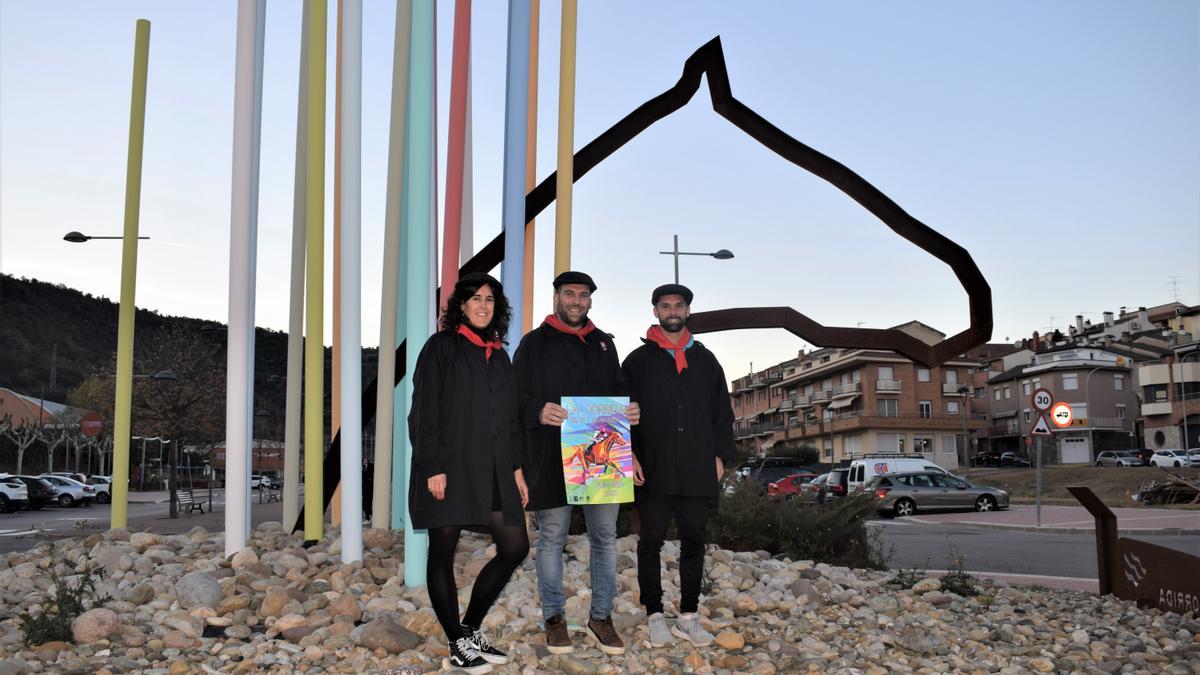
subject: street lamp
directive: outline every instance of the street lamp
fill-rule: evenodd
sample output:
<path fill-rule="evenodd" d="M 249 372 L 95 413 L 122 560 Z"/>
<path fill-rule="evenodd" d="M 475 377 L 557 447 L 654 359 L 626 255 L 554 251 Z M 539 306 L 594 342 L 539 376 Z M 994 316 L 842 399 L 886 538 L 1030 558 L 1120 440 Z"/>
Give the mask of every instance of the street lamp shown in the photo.
<path fill-rule="evenodd" d="M 671 251 L 659 251 L 660 254 L 674 256 L 674 275 L 675 283 L 679 284 L 679 256 L 684 255 L 709 256 L 719 260 L 726 260 L 734 258 L 734 254 L 727 249 L 723 249 L 713 252 L 687 252 L 679 251 L 678 235 L 674 235 L 674 249 Z"/>
<path fill-rule="evenodd" d="M 1093 421 L 1093 416 L 1090 407 L 1090 377 L 1096 372 L 1105 368 L 1105 366 L 1092 368 L 1085 379 L 1085 405 L 1088 415 L 1088 430 L 1089 450 L 1092 454 L 1091 459 L 1094 461 L 1097 453 L 1094 444 Z"/>
<path fill-rule="evenodd" d="M 969 458 L 967 456 L 969 441 L 967 421 L 967 395 L 971 390 L 964 384 L 959 386 L 957 391 L 962 398 L 962 405 L 960 411 L 960 415 L 962 415 L 964 438 L 962 456 L 960 460 L 960 466 L 964 466 Z"/>
<path fill-rule="evenodd" d="M 1190 437 L 1188 427 L 1188 404 L 1187 379 L 1183 367 L 1183 365 L 1189 357 L 1200 355 L 1200 351 L 1192 351 L 1178 359 L 1180 366 L 1180 394 L 1183 418 L 1183 449 L 1190 461 Z"/>
<path fill-rule="evenodd" d="M 90 240 L 97 239 L 106 239 L 119 240 L 125 238 L 122 236 L 105 236 L 85 235 L 77 231 L 72 231 L 63 236 L 63 240 L 74 243 L 84 243 Z M 150 236 L 138 236 L 137 239 L 142 240 L 148 240 Z"/>

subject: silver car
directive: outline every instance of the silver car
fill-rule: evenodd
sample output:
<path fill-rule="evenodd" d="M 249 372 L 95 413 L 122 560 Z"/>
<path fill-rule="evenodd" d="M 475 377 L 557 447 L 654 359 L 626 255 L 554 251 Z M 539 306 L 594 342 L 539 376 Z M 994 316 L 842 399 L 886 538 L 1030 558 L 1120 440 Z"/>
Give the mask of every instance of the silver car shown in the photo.
<path fill-rule="evenodd" d="M 1125 467 L 1142 466 L 1144 463 L 1141 457 L 1130 451 L 1105 451 L 1098 454 L 1095 462 L 1095 466 L 1100 467 Z"/>
<path fill-rule="evenodd" d="M 867 485 L 867 491 L 878 499 L 877 509 L 879 513 L 890 516 L 909 516 L 919 511 L 956 510 L 990 511 L 1009 508 L 1009 497 L 1007 492 L 995 488 L 973 485 L 963 479 L 938 472 L 911 472 L 877 476 Z"/>

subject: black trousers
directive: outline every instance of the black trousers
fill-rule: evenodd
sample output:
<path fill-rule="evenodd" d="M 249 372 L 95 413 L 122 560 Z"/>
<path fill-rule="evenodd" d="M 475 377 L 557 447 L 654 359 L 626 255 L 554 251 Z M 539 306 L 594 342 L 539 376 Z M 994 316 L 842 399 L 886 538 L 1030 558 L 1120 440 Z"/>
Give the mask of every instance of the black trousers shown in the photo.
<path fill-rule="evenodd" d="M 711 498 L 683 496 L 657 496 L 639 495 L 637 502 L 640 520 L 640 534 L 637 548 L 640 601 L 645 606 L 647 615 L 663 611 L 660 552 L 670 520 L 673 516 L 682 543 L 679 563 L 681 600 L 679 608 L 680 613 L 697 612 L 704 564 L 705 546 L 705 530 Z"/>

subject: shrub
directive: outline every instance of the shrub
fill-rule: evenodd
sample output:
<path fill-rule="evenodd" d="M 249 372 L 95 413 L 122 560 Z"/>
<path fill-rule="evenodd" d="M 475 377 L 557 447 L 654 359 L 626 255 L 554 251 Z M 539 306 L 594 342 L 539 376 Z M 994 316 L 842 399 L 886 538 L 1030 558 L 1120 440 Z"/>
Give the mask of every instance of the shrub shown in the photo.
<path fill-rule="evenodd" d="M 51 562 L 49 569 L 52 593 L 39 614 L 22 613 L 20 620 L 26 645 L 33 646 L 52 641 L 72 642 L 73 638 L 71 627 L 73 620 L 90 608 L 101 606 L 111 598 L 96 591 L 96 583 L 101 575 L 98 565 L 93 564 L 89 554 L 85 551 L 81 567 L 81 572 L 76 580 L 64 579 L 59 573 L 56 553 L 53 542 L 47 534 L 43 533 L 47 551 L 46 556 Z"/>
<path fill-rule="evenodd" d="M 782 500 L 765 496 L 755 489 L 739 487 L 730 495 L 722 498 L 719 510 L 709 521 L 709 542 L 734 551 L 765 550 L 773 555 L 859 568 L 884 569 L 887 561 L 877 536 L 868 532 L 865 521 L 875 514 L 875 500 L 868 495 L 858 495 L 819 505 L 807 499 Z"/>

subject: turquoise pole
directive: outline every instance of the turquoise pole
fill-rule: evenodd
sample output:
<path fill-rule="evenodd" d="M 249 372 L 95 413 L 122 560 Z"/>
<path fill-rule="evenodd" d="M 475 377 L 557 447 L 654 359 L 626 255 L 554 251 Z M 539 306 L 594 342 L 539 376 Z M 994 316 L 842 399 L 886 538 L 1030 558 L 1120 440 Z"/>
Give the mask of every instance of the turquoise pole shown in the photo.
<path fill-rule="evenodd" d="M 513 320 L 510 324 L 507 349 L 513 354 L 520 340 L 522 330 L 525 241 L 525 188 L 530 36 L 530 0 L 510 0 L 509 4 L 503 180 L 502 221 L 504 232 L 504 258 L 501 271 L 501 282 L 511 307 Z"/>

